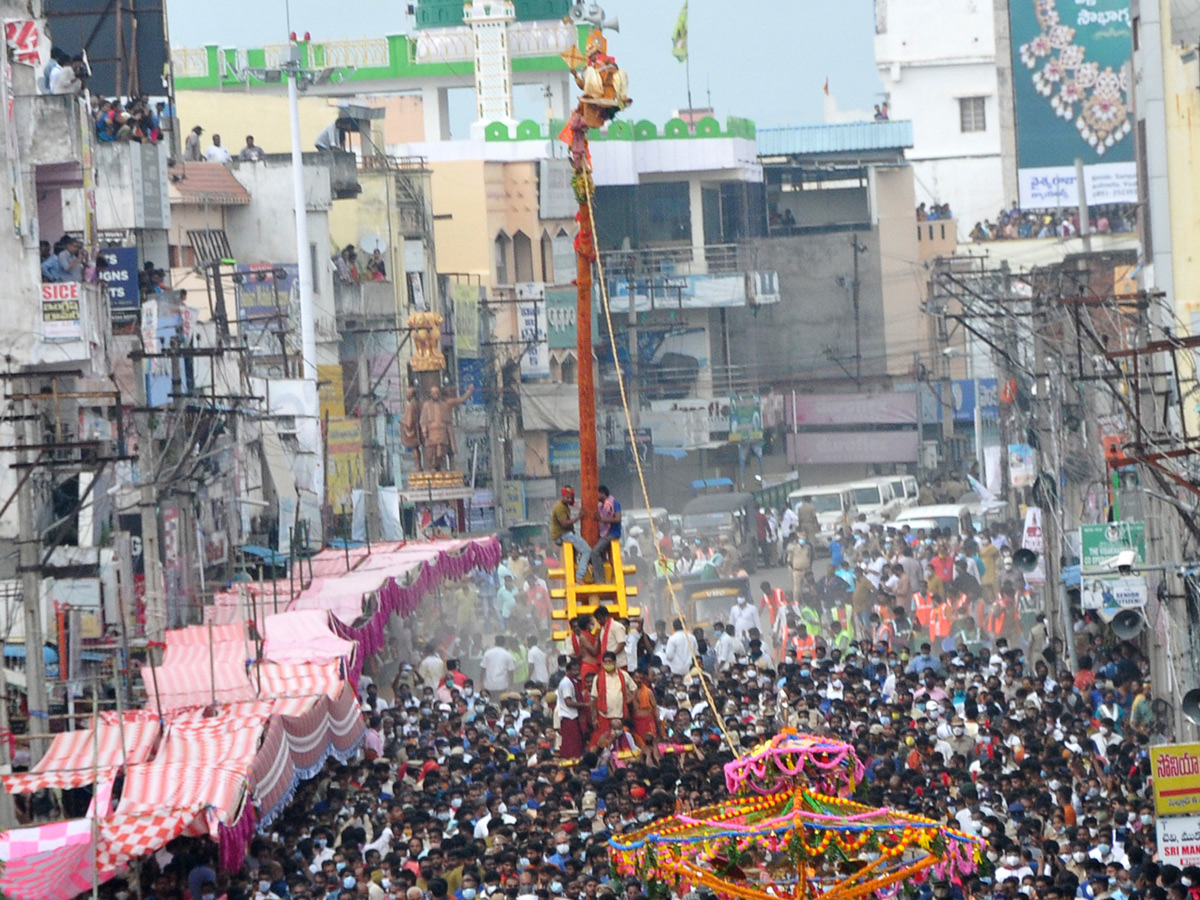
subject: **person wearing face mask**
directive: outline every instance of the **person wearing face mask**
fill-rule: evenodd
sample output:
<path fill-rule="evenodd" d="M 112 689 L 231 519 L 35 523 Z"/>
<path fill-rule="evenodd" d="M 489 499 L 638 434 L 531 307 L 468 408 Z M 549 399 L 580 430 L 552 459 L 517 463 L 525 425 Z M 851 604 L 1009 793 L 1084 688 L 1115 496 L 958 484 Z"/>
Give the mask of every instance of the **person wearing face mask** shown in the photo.
<path fill-rule="evenodd" d="M 588 745 L 589 750 L 594 751 L 609 747 L 623 732 L 623 721 L 635 690 L 633 681 L 626 671 L 618 667 L 616 654 L 610 651 L 603 654 L 601 671 L 593 678 L 591 690 L 594 730 Z"/>

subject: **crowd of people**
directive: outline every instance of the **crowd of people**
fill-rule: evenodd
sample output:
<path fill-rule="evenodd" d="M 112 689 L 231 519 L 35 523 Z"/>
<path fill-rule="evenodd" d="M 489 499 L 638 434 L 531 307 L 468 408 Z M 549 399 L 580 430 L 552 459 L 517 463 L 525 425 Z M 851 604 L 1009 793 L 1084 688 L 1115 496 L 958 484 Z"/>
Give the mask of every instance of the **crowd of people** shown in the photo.
<path fill-rule="evenodd" d="M 952 219 L 953 215 L 949 204 L 927 204 L 923 202 L 918 205 L 916 212 L 916 218 L 918 222 Z"/>
<path fill-rule="evenodd" d="M 360 755 L 344 764 L 330 760 L 254 843 L 237 873 L 218 872 L 212 843 L 182 838 L 142 864 L 143 896 L 157 900 L 385 900 L 640 900 L 656 886 L 614 876 L 607 863 L 607 837 L 662 816 L 715 803 L 724 793 L 723 763 L 785 727 L 853 743 L 868 771 L 858 793 L 863 802 L 925 816 L 984 839 L 987 861 L 977 874 L 931 892 L 958 900 L 1194 900 L 1200 873 L 1157 861 L 1148 747 L 1169 737 L 1169 725 L 1149 690 L 1146 656 L 1098 621 L 1082 620 L 1069 647 L 1052 637 L 1039 605 L 1010 561 L 1016 533 L 1004 527 L 973 535 L 874 528 L 846 531 L 827 562 L 812 557 L 807 515 L 800 515 L 785 556 L 810 567 L 790 586 L 761 581 L 752 616 L 743 597 L 720 622 L 658 621 L 620 620 L 605 609 L 570 622 L 566 639 L 551 640 L 546 567 L 557 564 L 562 547 L 510 547 L 496 572 L 478 572 L 441 590 L 408 619 L 392 619 L 387 650 L 372 662 L 359 688 L 368 729 Z M 105 886 L 109 896 L 134 896 L 128 878 Z M 948 602 L 954 618 L 945 636 L 934 609 Z"/>
<path fill-rule="evenodd" d="M 1010 207 L 1000 211 L 995 220 L 976 222 L 969 235 L 972 242 L 1038 238 L 1071 238 L 1081 233 L 1078 208 L 1039 210 L 1021 210 L 1015 202 Z M 1136 208 L 1128 204 L 1108 204 L 1089 208 L 1089 232 L 1093 234 L 1112 234 L 1127 233 L 1136 230 Z"/>

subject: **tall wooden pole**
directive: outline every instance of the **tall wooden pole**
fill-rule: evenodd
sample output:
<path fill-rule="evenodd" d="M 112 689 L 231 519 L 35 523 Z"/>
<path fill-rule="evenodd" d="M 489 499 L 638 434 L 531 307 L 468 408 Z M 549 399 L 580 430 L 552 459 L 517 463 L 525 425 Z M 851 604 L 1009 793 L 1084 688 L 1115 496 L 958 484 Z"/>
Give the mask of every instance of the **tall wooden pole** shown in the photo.
<path fill-rule="evenodd" d="M 577 359 L 581 480 L 580 491 L 581 505 L 584 515 L 580 523 L 582 536 L 591 545 L 597 543 L 599 522 L 595 513 L 598 509 L 598 461 L 592 337 L 592 269 L 594 241 L 589 203 L 580 203 L 580 237 L 577 247 Z M 591 179 L 585 168 L 583 177 Z"/>

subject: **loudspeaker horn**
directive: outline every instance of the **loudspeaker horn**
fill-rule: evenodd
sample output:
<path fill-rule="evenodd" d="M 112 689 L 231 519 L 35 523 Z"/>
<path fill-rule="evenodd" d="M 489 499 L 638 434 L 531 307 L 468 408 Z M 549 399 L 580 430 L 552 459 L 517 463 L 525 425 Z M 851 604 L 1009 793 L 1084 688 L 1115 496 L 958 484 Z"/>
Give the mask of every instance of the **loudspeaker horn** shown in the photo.
<path fill-rule="evenodd" d="M 1134 610 L 1126 609 L 1116 614 L 1112 620 L 1111 626 L 1115 634 L 1122 640 L 1130 640 L 1136 637 L 1144 628 L 1145 622 L 1141 614 Z"/>
<path fill-rule="evenodd" d="M 1014 567 L 1023 573 L 1031 573 L 1037 568 L 1038 560 L 1037 554 L 1033 551 L 1025 548 L 1022 548 L 1015 551 L 1012 559 Z"/>
<path fill-rule="evenodd" d="M 1184 716 L 1189 722 L 1196 725 L 1200 725 L 1200 688 L 1196 688 L 1187 692 L 1182 699 L 1181 709 Z"/>
<path fill-rule="evenodd" d="M 619 19 L 616 15 L 609 19 L 605 19 L 602 26 L 604 30 L 610 30 L 618 32 L 620 31 L 619 23 Z"/>

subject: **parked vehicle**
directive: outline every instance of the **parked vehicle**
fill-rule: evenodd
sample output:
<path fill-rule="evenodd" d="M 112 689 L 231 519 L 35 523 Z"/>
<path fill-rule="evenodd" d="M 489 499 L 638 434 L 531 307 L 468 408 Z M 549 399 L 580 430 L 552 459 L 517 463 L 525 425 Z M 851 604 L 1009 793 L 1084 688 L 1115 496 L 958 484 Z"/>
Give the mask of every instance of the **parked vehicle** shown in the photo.
<path fill-rule="evenodd" d="M 872 525 L 885 523 L 900 510 L 900 501 L 895 498 L 890 481 L 885 478 L 873 478 L 850 483 L 848 487 L 859 514 L 865 514 L 867 523 Z"/>
<path fill-rule="evenodd" d="M 901 509 L 906 509 L 918 504 L 919 492 L 919 486 L 915 477 L 908 475 L 894 475 L 885 477 L 891 487 L 894 499 L 898 502 L 897 514 Z"/>
<path fill-rule="evenodd" d="M 711 581 L 702 581 L 687 575 L 682 581 L 683 606 L 687 613 L 690 625 L 694 627 L 702 627 L 709 631 L 716 622 L 729 623 L 730 613 L 740 595 L 746 597 L 748 602 L 753 602 L 754 596 L 751 592 L 751 584 L 748 577 L 734 578 Z"/>
<path fill-rule="evenodd" d="M 857 516 L 857 511 L 852 494 L 846 484 L 835 484 L 799 489 L 788 495 L 789 505 L 794 509 L 798 506 L 804 497 L 809 497 L 814 505 L 821 531 L 815 542 L 820 546 L 827 549 L 838 528 L 848 528 Z"/>
<path fill-rule="evenodd" d="M 755 515 L 754 496 L 748 493 L 717 493 L 698 496 L 687 503 L 683 510 L 683 536 L 689 539 L 702 538 L 713 544 L 722 545 L 736 555 L 733 562 L 751 572 L 757 569 L 757 533 Z"/>
<path fill-rule="evenodd" d="M 946 533 L 961 535 L 974 528 L 974 524 L 970 508 L 964 504 L 941 504 L 937 505 L 912 507 L 901 512 L 891 524 L 897 527 L 907 524 L 914 533 L 920 529 L 925 529 L 927 534 L 935 527 Z"/>

